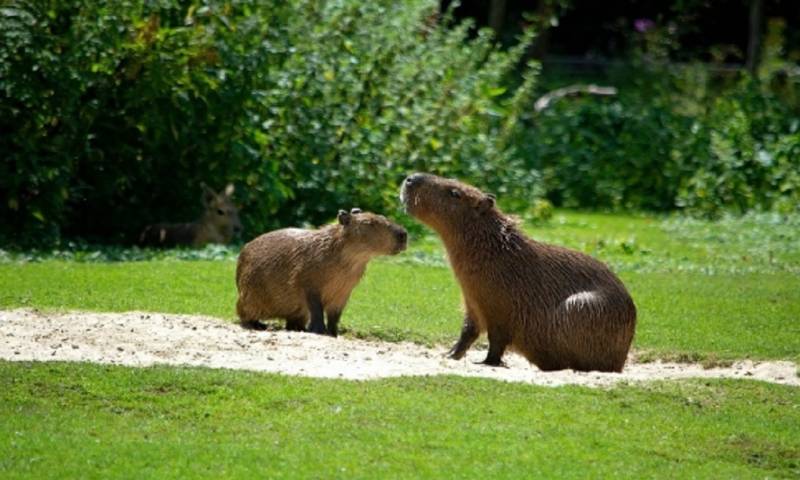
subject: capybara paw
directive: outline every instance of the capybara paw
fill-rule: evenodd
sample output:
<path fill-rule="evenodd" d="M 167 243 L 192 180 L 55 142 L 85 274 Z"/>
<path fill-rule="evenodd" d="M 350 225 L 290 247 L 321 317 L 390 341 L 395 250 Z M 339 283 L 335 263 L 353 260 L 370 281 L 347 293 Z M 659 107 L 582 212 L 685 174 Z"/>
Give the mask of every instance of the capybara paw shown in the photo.
<path fill-rule="evenodd" d="M 489 359 L 488 358 L 481 362 L 476 362 L 476 364 L 479 364 L 487 366 L 494 367 L 508 368 L 508 367 L 505 362 L 501 360 L 497 360 Z"/>
<path fill-rule="evenodd" d="M 263 331 L 267 329 L 267 326 L 257 320 L 240 320 L 240 326 L 245 329 L 260 331 Z"/>
<path fill-rule="evenodd" d="M 327 334 L 327 332 L 324 326 L 320 327 L 314 326 L 313 325 L 309 327 L 308 331 L 309 333 L 313 333 L 323 335 Z"/>
<path fill-rule="evenodd" d="M 455 360 L 461 360 L 464 356 L 466 352 L 464 351 L 460 351 L 453 349 L 452 349 L 447 352 L 445 356 L 450 359 Z"/>

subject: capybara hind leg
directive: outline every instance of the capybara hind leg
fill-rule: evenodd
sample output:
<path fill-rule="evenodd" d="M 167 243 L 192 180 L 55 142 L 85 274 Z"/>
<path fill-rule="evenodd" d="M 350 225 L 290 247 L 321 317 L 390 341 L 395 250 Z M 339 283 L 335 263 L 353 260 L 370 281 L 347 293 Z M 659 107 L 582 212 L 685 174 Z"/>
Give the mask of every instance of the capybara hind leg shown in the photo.
<path fill-rule="evenodd" d="M 304 331 L 305 329 L 306 319 L 303 317 L 292 317 L 286 319 L 286 331 Z"/>
<path fill-rule="evenodd" d="M 589 370 L 593 370 L 605 372 L 611 372 L 618 373 L 622 372 L 626 359 L 626 355 L 609 355 L 609 358 L 605 358 L 593 363 Z"/>
<path fill-rule="evenodd" d="M 308 293 L 307 296 L 308 308 L 310 315 L 310 323 L 308 329 L 310 333 L 324 334 L 326 333 L 326 329 L 324 321 L 324 312 L 320 296 L 315 293 Z"/>
<path fill-rule="evenodd" d="M 469 314 L 465 315 L 464 321 L 459 339 L 450 350 L 448 353 L 449 358 L 456 360 L 462 359 L 466 352 L 478 337 L 479 333 L 477 326 Z"/>
<path fill-rule="evenodd" d="M 557 361 L 547 358 L 539 358 L 536 362 L 532 362 L 543 372 L 549 372 L 563 370 L 569 368 L 573 368 L 566 365 L 562 362 Z"/>
<path fill-rule="evenodd" d="M 508 334 L 497 327 L 488 329 L 489 346 L 489 350 L 485 359 L 482 363 L 491 366 L 503 366 L 502 357 L 510 341 Z"/>
<path fill-rule="evenodd" d="M 267 326 L 257 320 L 249 320 L 241 319 L 239 323 L 242 328 L 252 330 L 262 331 L 267 329 Z"/>
<path fill-rule="evenodd" d="M 341 311 L 337 310 L 331 310 L 327 312 L 327 330 L 328 334 L 334 337 L 338 337 L 338 326 L 341 315 Z"/>
<path fill-rule="evenodd" d="M 562 370 L 569 368 L 575 368 L 571 365 L 575 362 L 571 361 L 569 357 L 562 353 L 544 348 L 540 345 L 534 347 L 530 347 L 524 354 L 527 360 L 535 365 L 542 371 L 548 372 Z"/>
<path fill-rule="evenodd" d="M 258 321 L 258 315 L 254 315 L 247 307 L 247 302 L 243 300 L 241 296 L 237 299 L 236 311 L 240 321 L 240 326 L 246 329 L 257 330 L 265 330 L 266 326 Z"/>

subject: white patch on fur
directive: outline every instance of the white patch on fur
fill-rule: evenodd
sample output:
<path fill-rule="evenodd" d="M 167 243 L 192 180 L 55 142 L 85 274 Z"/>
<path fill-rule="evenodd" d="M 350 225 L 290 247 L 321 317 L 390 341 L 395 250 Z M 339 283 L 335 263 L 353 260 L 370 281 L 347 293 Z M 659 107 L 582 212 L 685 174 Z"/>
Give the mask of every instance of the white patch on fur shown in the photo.
<path fill-rule="evenodd" d="M 593 303 L 600 298 L 596 291 L 581 291 L 570 296 L 563 302 L 564 306 L 567 311 L 578 310 Z"/>

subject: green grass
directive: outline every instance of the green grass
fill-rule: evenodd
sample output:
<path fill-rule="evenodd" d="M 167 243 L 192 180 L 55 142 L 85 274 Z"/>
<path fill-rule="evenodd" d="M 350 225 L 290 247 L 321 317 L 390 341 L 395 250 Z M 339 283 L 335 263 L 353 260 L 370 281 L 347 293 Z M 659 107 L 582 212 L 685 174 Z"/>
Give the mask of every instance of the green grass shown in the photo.
<path fill-rule="evenodd" d="M 75 309 L 105 311 L 143 310 L 176 313 L 203 314 L 233 319 L 235 314 L 236 289 L 234 282 L 235 263 L 229 260 L 215 261 L 195 261 L 157 260 L 142 262 L 87 263 L 57 260 L 46 260 L 41 262 L 0 264 L 0 306 L 5 308 L 16 307 L 32 307 L 50 309 Z"/>
<path fill-rule="evenodd" d="M 655 478 L 785 478 L 800 476 L 800 397 L 796 388 L 746 381 L 698 381 L 665 383 L 600 390 L 574 387 L 550 388 L 453 377 L 407 378 L 365 382 L 322 380 L 233 371 L 163 367 L 139 369 L 83 364 L 0 362 L 0 474 L 1 478 L 239 478 Z"/>
<path fill-rule="evenodd" d="M 651 357 L 704 359 L 710 357 L 718 359 L 752 358 L 757 359 L 800 359 L 800 278 L 789 273 L 758 274 L 708 275 L 696 273 L 650 273 L 624 272 L 620 274 L 638 305 L 638 323 L 634 344 L 637 349 L 650 351 Z M 443 268 L 436 270 L 379 263 L 370 267 L 370 271 L 351 299 L 344 325 L 360 335 L 388 340 L 410 339 L 423 343 L 442 343 L 456 340 L 460 326 L 460 294 L 449 270 Z"/>
<path fill-rule="evenodd" d="M 165 367 L 138 369 L 84 364 L 0 362 L 0 478 L 177 478 L 222 477 L 275 478 L 797 478 L 800 474 L 800 392 L 799 388 L 747 381 L 677 381 L 593 389 L 577 387 L 550 388 L 448 376 L 358 382 L 301 378 L 236 371 Z M 711 361 L 741 358 L 800 359 L 800 231 L 796 220 L 759 216 L 713 223 L 642 216 L 560 212 L 550 224 L 526 227 L 535 238 L 580 249 L 609 262 L 629 287 L 640 311 L 635 346 L 649 358 L 680 358 Z M 232 320 L 236 294 L 233 282 L 236 248 L 160 252 L 82 246 L 56 252 L 0 252 L 0 308 L 31 307 L 50 310 L 76 309 L 106 311 L 142 310 L 211 315 Z M 453 342 L 460 326 L 460 294 L 437 239 L 417 239 L 407 254 L 373 261 L 342 318 L 347 335 L 436 344 Z"/>
<path fill-rule="evenodd" d="M 616 271 L 653 272 L 684 272 L 710 274 L 763 273 L 800 273 L 800 216 L 787 217 L 771 214 L 752 214 L 742 217 L 728 217 L 712 222 L 680 217 L 669 218 L 639 215 L 559 211 L 550 222 L 538 225 L 526 225 L 525 230 L 535 239 L 576 249 L 600 258 L 611 265 Z M 411 252 L 399 261 L 413 261 L 435 265 L 445 265 L 440 243 L 434 238 L 427 238 L 415 245 Z"/>
<path fill-rule="evenodd" d="M 636 301 L 640 316 L 634 347 L 647 351 L 647 357 L 703 359 L 800 359 L 800 229 L 793 218 L 780 221 L 765 215 L 711 223 L 684 219 L 663 219 L 645 216 L 560 212 L 550 224 L 526 227 L 535 238 L 580 249 L 609 262 L 620 274 Z M 42 255 L 6 254 L 6 261 L 0 264 L 0 306 L 111 311 L 140 310 L 211 315 L 233 320 L 236 293 L 233 280 L 235 250 L 212 248 L 206 250 L 151 253 L 144 251 L 59 252 Z M 426 344 L 449 343 L 456 338 L 460 325 L 460 292 L 446 263 L 439 240 L 430 237 L 415 241 L 408 253 L 372 262 L 365 277 L 354 293 L 342 320 L 346 334 L 392 341 L 409 340 Z M 149 260 L 120 262 L 98 260 L 130 257 Z"/>

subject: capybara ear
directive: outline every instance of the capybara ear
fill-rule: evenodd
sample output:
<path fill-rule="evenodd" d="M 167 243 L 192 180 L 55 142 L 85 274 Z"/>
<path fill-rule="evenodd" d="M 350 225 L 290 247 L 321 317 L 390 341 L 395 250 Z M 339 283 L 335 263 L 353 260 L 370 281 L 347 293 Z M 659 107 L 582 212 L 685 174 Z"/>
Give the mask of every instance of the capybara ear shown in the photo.
<path fill-rule="evenodd" d="M 350 212 L 352 214 L 358 214 L 362 213 L 362 210 L 359 208 L 352 208 Z"/>
<path fill-rule="evenodd" d="M 344 210 L 340 210 L 338 214 L 338 220 L 341 225 L 348 225 L 351 221 L 352 217 L 351 214 Z"/>
<path fill-rule="evenodd" d="M 231 183 L 227 184 L 224 190 L 224 194 L 225 196 L 230 198 L 233 194 L 235 190 L 235 186 Z"/>
<path fill-rule="evenodd" d="M 203 203 L 206 205 L 210 205 L 216 197 L 216 193 L 203 182 L 202 181 L 201 185 L 203 192 Z"/>
<path fill-rule="evenodd" d="M 477 208 L 480 213 L 483 213 L 494 207 L 495 203 L 495 196 L 492 194 L 487 194 L 478 202 Z"/>

